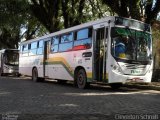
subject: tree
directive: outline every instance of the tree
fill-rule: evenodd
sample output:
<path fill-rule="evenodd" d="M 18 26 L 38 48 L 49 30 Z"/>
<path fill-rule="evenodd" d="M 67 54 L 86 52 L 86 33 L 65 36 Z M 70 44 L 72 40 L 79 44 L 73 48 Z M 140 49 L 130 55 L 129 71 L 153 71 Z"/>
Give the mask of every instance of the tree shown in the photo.
<path fill-rule="evenodd" d="M 74 26 L 85 22 L 99 18 L 100 18 L 106 15 L 106 11 L 108 11 L 108 7 L 104 6 L 100 0 L 93 0 L 95 1 L 89 0 L 31 0 L 30 4 L 29 2 L 32 11 L 34 15 L 46 28 L 49 32 L 54 32 L 59 30 L 63 28 L 66 28 Z"/>
<path fill-rule="evenodd" d="M 156 80 L 160 79 L 160 46 L 159 48 L 160 42 L 160 36 L 159 38 L 160 34 L 160 21 L 155 21 L 152 26 L 152 30 L 153 40 L 153 50 L 154 64 L 153 80 L 154 81 L 158 81 Z"/>
<path fill-rule="evenodd" d="M 154 4 L 154 0 L 147 0 L 146 3 L 145 10 L 146 18 L 145 22 L 148 23 L 154 22 L 152 21 L 155 20 L 157 16 L 160 11 L 160 0 L 155 0 L 155 2 Z"/>
<path fill-rule="evenodd" d="M 21 33 L 21 39 L 28 40 L 32 39 L 38 36 L 38 37 L 43 35 L 47 33 L 48 32 L 44 26 L 33 16 L 32 16 L 29 14 L 28 13 L 27 19 L 25 23 L 26 24 L 23 24 L 21 28 L 23 29 L 23 33 Z"/>
<path fill-rule="evenodd" d="M 126 17 L 130 17 L 134 19 L 145 21 L 147 23 L 151 23 L 155 18 L 156 20 L 157 15 L 160 11 L 160 0 L 113 0 L 115 1 L 111 0 L 102 0 L 104 4 L 105 4 L 110 7 L 112 11 L 116 12 L 119 16 Z"/>
<path fill-rule="evenodd" d="M 26 7 L 25 6 L 26 1 L 22 1 L 18 0 L 19 1 L 13 0 L 1 0 L 0 6 L 0 32 L 1 30 L 0 38 L 0 42 L 1 48 L 18 48 L 18 42 L 20 41 L 19 37 L 20 31 L 21 23 L 23 23 L 25 14 L 24 13 Z"/>
<path fill-rule="evenodd" d="M 44 25 L 49 32 L 54 32 L 60 29 L 60 19 L 59 15 L 60 9 L 60 0 L 31 0 L 31 2 L 29 2 L 31 10 L 32 10 L 32 12 L 37 19 Z"/>
<path fill-rule="evenodd" d="M 31 0 L 30 6 L 32 11 L 34 15 L 46 28 L 50 32 L 54 32 L 59 30 L 63 28 L 67 28 L 78 24 L 82 23 L 83 19 L 84 19 L 83 12 L 86 0 Z"/>
<path fill-rule="evenodd" d="M 62 13 L 64 21 L 64 28 L 66 28 L 77 25 L 83 22 L 84 18 L 83 20 L 84 15 L 83 12 L 85 5 L 86 0 L 62 0 L 61 3 Z"/>
<path fill-rule="evenodd" d="M 18 48 L 18 42 L 20 42 L 22 38 L 23 39 L 30 39 L 34 37 L 36 35 L 44 34 L 44 31 L 46 31 L 39 21 L 32 15 L 31 14 L 29 7 L 28 1 L 26 0 L 1 0 L 0 5 L 0 19 L 0 48 Z M 23 34 L 22 32 L 23 30 Z"/>

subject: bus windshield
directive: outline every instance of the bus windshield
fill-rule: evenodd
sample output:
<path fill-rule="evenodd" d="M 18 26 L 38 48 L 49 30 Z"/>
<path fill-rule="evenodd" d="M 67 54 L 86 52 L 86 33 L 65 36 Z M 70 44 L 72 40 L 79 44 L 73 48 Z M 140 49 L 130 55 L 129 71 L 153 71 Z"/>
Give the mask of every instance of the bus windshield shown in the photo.
<path fill-rule="evenodd" d="M 111 46 L 111 53 L 116 60 L 116 58 L 119 59 L 131 60 L 142 61 L 147 61 L 151 60 L 152 49 L 151 46 L 151 34 L 148 33 L 144 31 L 132 30 L 134 29 L 127 28 L 113 27 L 111 31 L 111 37 L 112 41 Z"/>
<path fill-rule="evenodd" d="M 17 66 L 19 63 L 19 55 L 18 51 L 10 50 L 11 51 L 6 51 L 4 56 L 4 60 L 5 64 L 9 65 L 13 65 Z"/>

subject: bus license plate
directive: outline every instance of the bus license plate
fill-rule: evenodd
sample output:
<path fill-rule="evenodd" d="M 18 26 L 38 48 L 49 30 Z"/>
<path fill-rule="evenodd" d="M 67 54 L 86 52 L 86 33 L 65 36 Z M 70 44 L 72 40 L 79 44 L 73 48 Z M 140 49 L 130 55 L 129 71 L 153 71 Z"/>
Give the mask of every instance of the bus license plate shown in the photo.
<path fill-rule="evenodd" d="M 128 79 L 127 82 L 142 82 L 143 80 L 144 79 L 136 78 L 131 78 L 133 79 Z"/>

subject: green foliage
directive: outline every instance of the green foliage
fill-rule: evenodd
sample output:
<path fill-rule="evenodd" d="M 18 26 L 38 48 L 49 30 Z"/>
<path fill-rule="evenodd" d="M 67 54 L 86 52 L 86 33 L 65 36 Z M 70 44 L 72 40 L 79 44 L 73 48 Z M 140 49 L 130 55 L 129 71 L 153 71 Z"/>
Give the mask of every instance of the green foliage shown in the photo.
<path fill-rule="evenodd" d="M 160 0 L 145 0 L 147 1 L 141 0 L 113 0 L 115 1 L 107 0 L 102 0 L 104 4 L 108 5 L 111 9 L 111 10 L 115 12 L 120 16 L 126 17 L 130 17 L 135 19 L 145 21 L 145 22 L 150 24 L 152 21 L 156 19 L 157 15 L 160 11 Z"/>
<path fill-rule="evenodd" d="M 155 64 L 154 68 L 155 66 L 155 69 L 160 69 L 160 46 L 159 48 L 160 42 L 160 22 L 158 21 L 157 21 L 153 24 L 152 28 L 153 42 L 153 53 L 155 61 L 154 64 Z"/>
<path fill-rule="evenodd" d="M 34 37 L 36 35 L 45 34 L 42 32 L 46 31 L 42 25 L 38 22 L 36 18 L 32 15 L 31 14 L 28 2 L 27 0 L 1 0 L 0 5 L 0 43 L 0 49 L 5 48 L 18 48 L 18 43 L 22 38 L 25 39 L 30 39 Z M 22 30 L 24 31 L 22 34 Z"/>
<path fill-rule="evenodd" d="M 31 2 L 29 2 L 30 8 L 33 14 L 41 23 L 42 24 L 44 25 L 49 32 L 53 32 L 59 30 L 60 26 L 61 26 L 60 23 L 61 19 L 59 15 L 60 9 L 60 0 L 31 0 Z"/>
<path fill-rule="evenodd" d="M 26 2 L 24 0 L 23 2 L 19 0 L 18 1 L 14 0 L 1 0 L 0 5 L 1 6 L 0 9 L 0 32 L 1 30 L 0 39 L 0 48 L 17 48 L 18 46 L 19 37 L 21 24 L 24 22 L 24 18 L 25 16 L 24 12 L 26 9 L 26 5 L 25 7 Z M 23 5 L 24 3 L 24 7 Z"/>
<path fill-rule="evenodd" d="M 101 0 L 51 0 L 31 0 L 32 2 L 30 3 L 31 9 L 34 15 L 46 28 L 49 32 L 54 32 L 59 30 L 63 28 L 67 28 L 73 26 L 89 21 L 106 16 L 110 13 L 110 8 L 107 6 L 102 4 Z M 115 12 L 112 12 L 112 16 L 114 13 Z"/>
<path fill-rule="evenodd" d="M 49 31 L 50 32 L 54 32 L 64 28 L 66 28 L 100 18 L 105 16 L 118 14 L 117 15 L 125 17 L 129 17 L 140 20 L 144 20 L 149 23 L 156 18 L 155 17 L 160 10 L 160 0 L 157 0 L 154 7 L 152 9 L 153 0 L 147 0 L 147 2 L 142 3 L 142 0 L 111 0 L 56 0 L 1 0 L 0 5 L 0 48 L 18 48 L 18 42 L 22 39 L 28 40 L 36 37 L 37 36 L 41 36 L 45 34 Z"/>

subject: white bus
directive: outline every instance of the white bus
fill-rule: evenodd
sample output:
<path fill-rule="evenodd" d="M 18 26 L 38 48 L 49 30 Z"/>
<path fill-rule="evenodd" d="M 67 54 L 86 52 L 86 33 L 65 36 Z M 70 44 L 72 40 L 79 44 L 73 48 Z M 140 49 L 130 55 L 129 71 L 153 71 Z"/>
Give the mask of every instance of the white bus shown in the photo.
<path fill-rule="evenodd" d="M 15 49 L 2 49 L 4 50 L 0 50 L 0 73 L 1 77 L 3 75 L 12 74 L 18 76 L 19 74 L 19 50 Z"/>
<path fill-rule="evenodd" d="M 153 63 L 152 56 L 152 44 L 151 29 L 149 25 L 139 21 L 131 19 L 124 18 L 112 16 L 110 17 L 106 17 L 102 19 L 90 22 L 66 29 L 47 35 L 34 39 L 27 41 L 21 42 L 20 46 L 21 46 L 19 62 L 19 73 L 27 75 L 32 76 L 33 81 L 37 81 L 42 80 L 45 78 L 50 78 L 58 80 L 58 81 L 63 80 L 70 80 L 77 84 L 79 88 L 85 88 L 89 83 L 96 82 L 105 82 L 110 84 L 114 88 L 120 87 L 123 83 L 130 82 L 151 82 L 152 70 Z M 117 51 L 122 53 L 122 49 L 117 48 L 118 44 L 125 35 L 128 41 L 125 45 L 125 52 L 121 55 L 117 57 Z"/>

